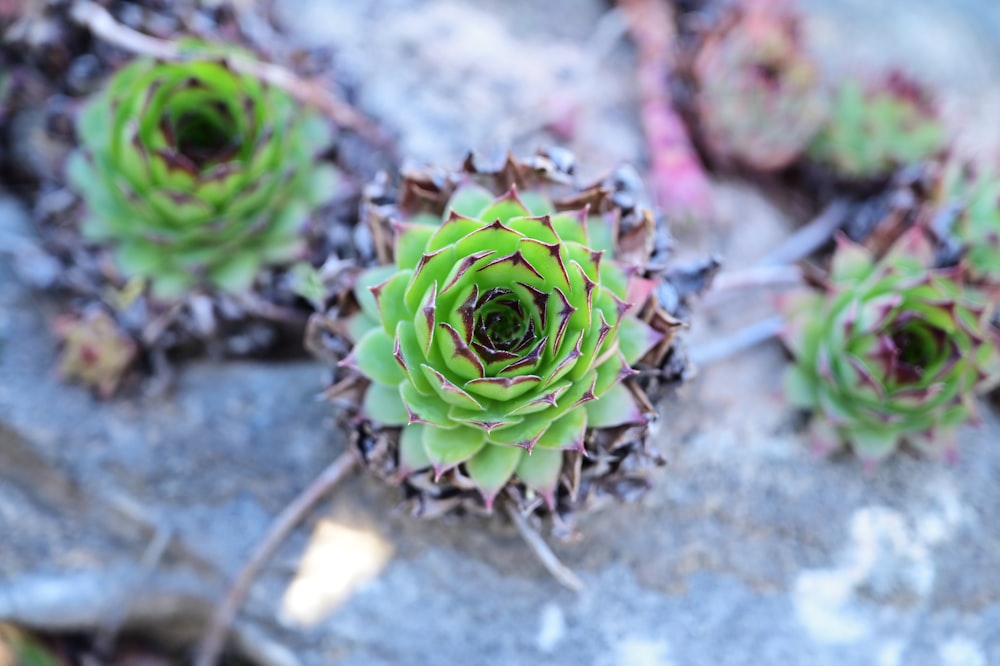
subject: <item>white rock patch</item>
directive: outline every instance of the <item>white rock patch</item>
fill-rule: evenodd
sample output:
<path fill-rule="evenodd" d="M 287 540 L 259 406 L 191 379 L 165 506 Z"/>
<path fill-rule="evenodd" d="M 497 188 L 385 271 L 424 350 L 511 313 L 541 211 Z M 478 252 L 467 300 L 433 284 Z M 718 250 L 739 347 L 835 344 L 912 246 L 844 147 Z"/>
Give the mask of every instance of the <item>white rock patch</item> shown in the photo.
<path fill-rule="evenodd" d="M 831 568 L 804 570 L 794 582 L 793 597 L 797 618 L 816 641 L 831 644 L 853 643 L 871 634 L 875 625 L 859 602 L 859 594 L 868 599 L 887 600 L 900 596 L 924 600 L 932 591 L 935 579 L 933 548 L 951 538 L 959 526 L 967 521 L 967 514 L 954 487 L 947 478 L 942 477 L 927 490 L 933 499 L 929 509 L 909 519 L 898 511 L 884 506 L 863 507 L 852 515 L 849 528 L 849 538 L 838 558 L 839 563 Z M 888 666 L 898 663 L 903 647 L 890 643 L 880 652 L 879 663 Z"/>

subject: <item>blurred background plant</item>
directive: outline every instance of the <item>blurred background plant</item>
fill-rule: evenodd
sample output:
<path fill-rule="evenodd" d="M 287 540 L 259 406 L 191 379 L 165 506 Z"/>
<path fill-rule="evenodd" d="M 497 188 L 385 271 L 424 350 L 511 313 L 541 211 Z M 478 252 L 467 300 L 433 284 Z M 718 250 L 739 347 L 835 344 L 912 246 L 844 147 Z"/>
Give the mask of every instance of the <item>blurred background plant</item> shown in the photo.
<path fill-rule="evenodd" d="M 1000 176 L 992 169 L 977 169 L 971 165 L 962 166 L 952 161 L 941 178 L 937 199 L 944 228 L 939 230 L 961 256 L 970 277 L 995 294 L 1000 287 Z"/>
<path fill-rule="evenodd" d="M 833 171 L 837 178 L 862 181 L 883 180 L 897 169 L 941 156 L 948 143 L 948 137 L 928 90 L 916 81 L 899 71 L 891 71 L 880 80 L 866 84 L 854 79 L 842 81 L 837 86 L 828 120 L 809 145 L 808 156 Z"/>
<path fill-rule="evenodd" d="M 814 416 L 810 430 L 814 451 L 828 454 L 847 443 L 867 465 L 873 464 L 895 452 L 903 442 L 940 457 L 955 458 L 956 427 L 976 420 L 975 394 L 985 391 L 1000 375 L 1000 333 L 989 324 L 997 303 L 963 282 L 961 269 L 932 269 L 934 252 L 922 229 L 912 228 L 878 261 L 869 250 L 842 238 L 832 256 L 829 274 L 821 289 L 788 293 L 781 301 L 785 323 L 782 338 L 795 359 L 785 376 L 785 395 L 792 404 L 810 410 Z"/>
<path fill-rule="evenodd" d="M 820 70 L 802 35 L 801 18 L 791 2 L 760 2 L 746 0 L 734 4 L 716 24 L 701 36 L 701 42 L 686 71 L 694 86 L 694 120 L 710 163 L 729 169 L 740 168 L 766 172 L 785 168 L 797 160 L 825 120 L 829 111 Z"/>
<path fill-rule="evenodd" d="M 0 17 L 0 62 L 6 63 L 0 101 L 0 175 L 31 207 L 37 235 L 18 250 L 17 270 L 29 284 L 60 294 L 67 309 L 60 321 L 86 320 L 95 309 L 103 311 L 136 349 L 132 362 L 121 367 L 121 381 L 106 381 L 101 385 L 159 391 L 170 384 L 172 360 L 193 356 L 294 356 L 302 353 L 300 339 L 310 308 L 297 292 L 294 262 L 317 265 L 329 255 L 357 256 L 351 232 L 360 182 L 394 159 L 378 127 L 336 98 L 345 88 L 335 80 L 327 52 L 290 47 L 270 20 L 267 5 L 195 2 L 55 2 L 15 2 Z M 68 345 L 60 363 L 75 368 Z M 153 374 L 155 382 L 131 382 Z M 292 70 L 268 61 L 286 62 Z"/>
<path fill-rule="evenodd" d="M 111 246 L 118 265 L 126 278 L 141 277 L 150 283 L 154 297 L 170 300 L 184 295 L 201 286 L 235 293 L 249 289 L 263 265 L 289 263 L 303 256 L 306 243 L 302 232 L 312 212 L 336 196 L 336 171 L 316 158 L 329 147 L 333 134 L 326 120 L 296 103 L 288 94 L 229 67 L 224 49 L 194 42 L 185 46 L 185 55 L 177 63 L 139 59 L 118 71 L 80 113 L 76 131 L 84 148 L 71 156 L 66 167 L 69 181 L 84 197 L 88 210 L 81 227 L 86 239 Z"/>

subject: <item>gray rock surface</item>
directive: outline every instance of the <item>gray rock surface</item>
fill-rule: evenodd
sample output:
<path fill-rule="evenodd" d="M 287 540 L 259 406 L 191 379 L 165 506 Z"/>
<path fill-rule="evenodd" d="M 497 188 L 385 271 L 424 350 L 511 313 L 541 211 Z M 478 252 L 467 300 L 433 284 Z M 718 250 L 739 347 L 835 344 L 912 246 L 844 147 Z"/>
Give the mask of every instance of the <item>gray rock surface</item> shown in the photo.
<path fill-rule="evenodd" d="M 640 505 L 610 507 L 582 521 L 583 541 L 553 548 L 586 582 L 580 595 L 565 590 L 547 575 L 508 524 L 474 517 L 421 524 L 395 511 L 396 493 L 365 476 L 351 477 L 286 544 L 255 588 L 241 621 L 241 638 L 264 663 L 365 665 L 542 663 L 617 666 L 792 664 L 879 666 L 987 666 L 1000 661 L 1000 418 L 986 409 L 982 425 L 961 432 L 960 459 L 953 467 L 901 455 L 867 475 L 853 458 L 818 461 L 810 456 L 777 392 L 783 357 L 777 345 L 763 345 L 750 354 L 711 366 L 663 408 L 662 448 L 670 462 Z M 19 284 L 7 249 L 29 237 L 24 214 L 4 200 L 0 211 L 0 616 L 64 627 L 132 616 L 170 626 L 180 638 L 196 635 L 205 613 L 276 513 L 345 447 L 330 406 L 315 400 L 324 372 L 317 364 L 192 363 L 183 367 L 176 392 L 161 398 L 129 397 L 105 404 L 56 379 L 49 321 L 56 307 Z M 574 120 L 570 146 L 595 175 L 621 159 L 642 160 L 630 83 L 630 54 L 598 1 L 515 2 L 281 0 L 278 6 L 299 39 L 338 48 L 338 62 L 362 83 L 359 104 L 400 130 L 403 151 L 415 160 L 456 164 L 467 149 L 534 148 L 546 123 Z M 948 107 L 976 110 L 974 100 L 997 98 L 1000 9 L 973 2 L 807 2 L 815 14 L 809 26 L 828 47 L 849 38 L 858 48 L 827 55 L 848 67 L 871 60 L 916 65 L 944 87 Z M 736 184 L 718 184 L 721 220 L 709 241 L 697 230 L 679 230 L 701 246 L 728 253 L 734 267 L 765 253 L 793 224 L 757 195 Z M 767 312 L 739 302 L 722 303 L 701 316 L 689 335 L 696 340 L 724 333 Z M 986 124 L 970 145 L 991 145 Z"/>

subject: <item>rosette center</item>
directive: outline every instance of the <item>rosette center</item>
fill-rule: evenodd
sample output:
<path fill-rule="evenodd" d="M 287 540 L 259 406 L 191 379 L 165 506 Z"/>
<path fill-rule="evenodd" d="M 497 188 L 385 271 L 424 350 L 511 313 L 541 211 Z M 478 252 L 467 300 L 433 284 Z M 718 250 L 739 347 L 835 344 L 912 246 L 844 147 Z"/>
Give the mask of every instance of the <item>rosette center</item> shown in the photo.
<path fill-rule="evenodd" d="M 535 328 L 533 319 L 527 312 L 512 290 L 501 288 L 495 288 L 483 295 L 478 301 L 475 314 L 474 342 L 494 350 L 517 353 L 529 345 L 535 337 Z"/>
<path fill-rule="evenodd" d="M 889 335 L 896 349 L 896 372 L 897 380 L 910 382 L 919 380 L 925 371 L 957 354 L 957 349 L 953 343 L 949 345 L 949 336 L 943 331 L 922 321 L 914 319 L 896 327 Z"/>
<path fill-rule="evenodd" d="M 219 102 L 199 109 L 184 110 L 167 121 L 175 150 L 189 160 L 200 170 L 230 158 L 238 148 L 238 141 L 232 130 L 236 125 L 227 107 Z"/>

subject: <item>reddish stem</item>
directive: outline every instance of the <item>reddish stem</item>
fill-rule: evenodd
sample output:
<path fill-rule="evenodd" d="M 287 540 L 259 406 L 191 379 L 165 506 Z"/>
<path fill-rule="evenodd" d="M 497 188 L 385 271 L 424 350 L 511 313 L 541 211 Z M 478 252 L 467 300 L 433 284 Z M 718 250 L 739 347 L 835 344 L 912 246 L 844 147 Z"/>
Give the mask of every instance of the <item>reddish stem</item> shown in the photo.
<path fill-rule="evenodd" d="M 672 105 L 668 82 L 674 66 L 673 46 L 675 41 L 674 23 L 670 4 L 662 0 L 618 0 L 637 51 L 636 80 L 640 103 L 641 121 L 646 138 L 650 162 L 650 176 L 656 203 L 670 213 L 691 216 L 697 219 L 709 219 L 712 211 L 710 183 L 691 141 L 684 123 Z"/>

